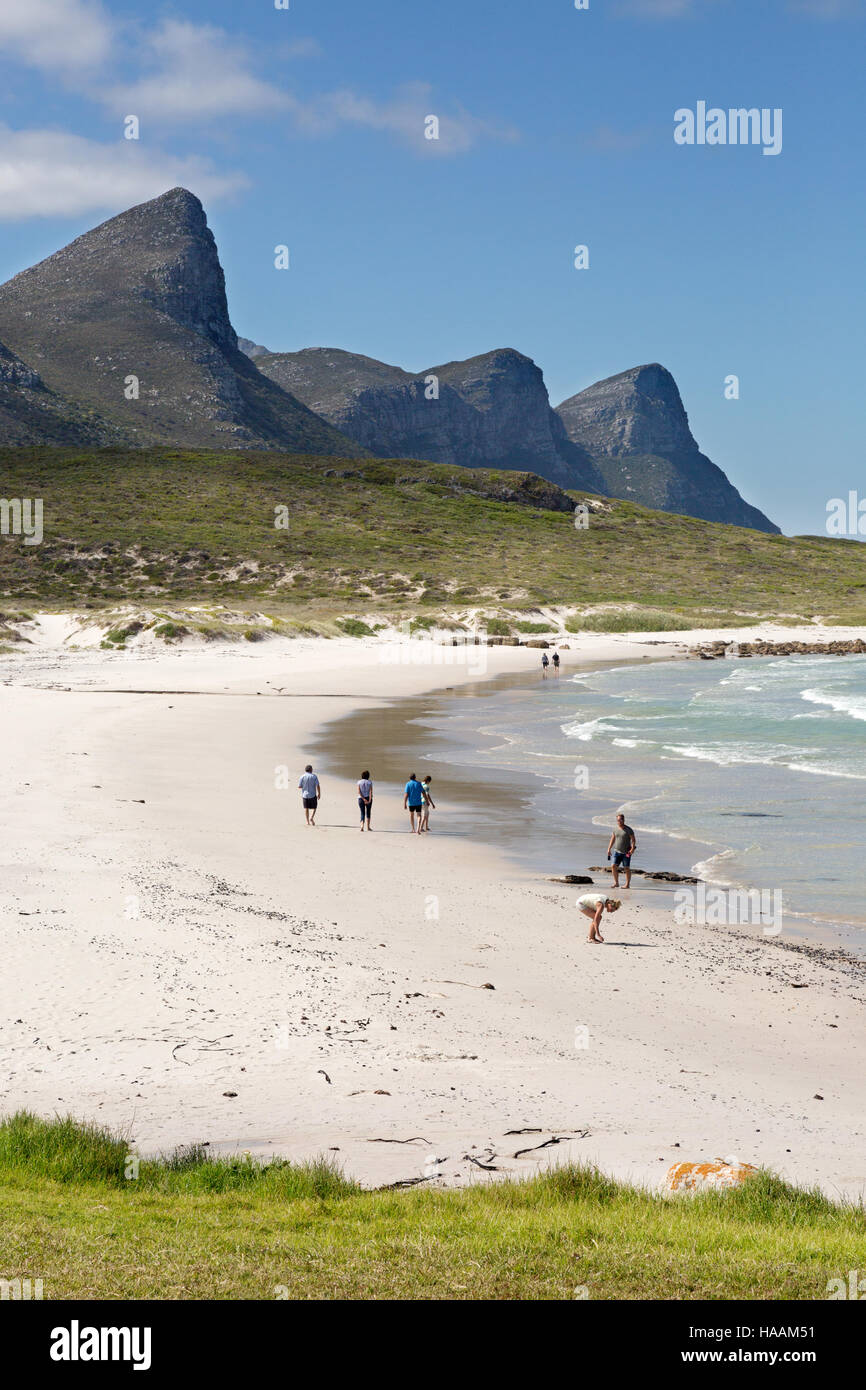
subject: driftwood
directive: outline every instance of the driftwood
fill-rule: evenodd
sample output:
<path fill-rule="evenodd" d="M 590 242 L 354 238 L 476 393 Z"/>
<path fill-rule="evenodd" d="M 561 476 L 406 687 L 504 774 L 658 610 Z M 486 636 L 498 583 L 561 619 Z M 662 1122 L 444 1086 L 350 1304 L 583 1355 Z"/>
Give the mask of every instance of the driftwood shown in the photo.
<path fill-rule="evenodd" d="M 514 1159 L 526 1154 L 568 1141 L 575 1138 L 584 1138 L 589 1136 L 590 1130 L 583 1130 L 571 1135 L 555 1136 L 540 1144 L 519 1150 L 513 1155 Z"/>
<path fill-rule="evenodd" d="M 480 985 L 475 985 L 469 982 L 465 982 L 450 980 L 439 980 L 433 982 L 440 983 L 445 983 L 454 985 L 458 985 L 475 989 L 495 990 L 495 986 L 490 983 L 484 983 Z"/>
<path fill-rule="evenodd" d="M 410 1187 L 430 1180 L 436 1174 L 425 1175 L 427 1176 L 414 1177 L 401 1180 L 382 1186 L 374 1190 L 380 1191 L 384 1191 Z"/>
<path fill-rule="evenodd" d="M 234 1049 L 224 1049 L 216 1047 L 215 1044 L 233 1036 L 233 1034 L 228 1034 L 212 1040 L 195 1036 L 189 1039 L 176 1044 L 171 1053 L 173 1060 L 178 1061 L 186 1065 L 192 1065 L 184 1059 L 179 1058 L 175 1055 L 180 1049 L 190 1045 L 191 1042 L 196 1041 L 202 1042 L 209 1045 L 199 1051 L 219 1051 L 230 1052 Z"/>
<path fill-rule="evenodd" d="M 385 1138 L 368 1138 L 366 1142 L 376 1142 L 402 1144 L 408 1144 L 416 1142 L 422 1142 L 429 1145 L 432 1142 L 427 1140 L 422 1136 L 416 1136 L 407 1139 Z"/>

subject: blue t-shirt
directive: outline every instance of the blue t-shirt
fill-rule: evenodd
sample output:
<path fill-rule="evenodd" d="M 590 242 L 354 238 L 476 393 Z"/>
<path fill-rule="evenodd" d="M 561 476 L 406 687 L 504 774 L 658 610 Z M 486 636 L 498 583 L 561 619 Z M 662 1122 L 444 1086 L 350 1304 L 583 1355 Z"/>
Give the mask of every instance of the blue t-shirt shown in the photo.
<path fill-rule="evenodd" d="M 405 787 L 405 792 L 408 798 L 408 804 L 410 808 L 420 808 L 423 803 L 423 791 L 421 783 L 417 779 L 408 781 Z"/>
<path fill-rule="evenodd" d="M 318 779 L 315 773 L 308 773 L 304 772 L 299 779 L 299 787 L 305 799 L 311 799 L 318 796 L 319 792 L 319 784 Z"/>
<path fill-rule="evenodd" d="M 361 779 L 358 784 L 359 792 L 359 797 L 366 799 L 372 797 L 373 785 L 372 780 L 368 779 Z"/>

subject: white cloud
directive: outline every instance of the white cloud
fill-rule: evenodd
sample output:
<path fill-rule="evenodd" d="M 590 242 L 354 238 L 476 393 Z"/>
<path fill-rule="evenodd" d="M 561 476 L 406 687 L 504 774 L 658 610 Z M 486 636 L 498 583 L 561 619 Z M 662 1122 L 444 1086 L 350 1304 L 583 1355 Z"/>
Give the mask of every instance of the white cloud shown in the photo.
<path fill-rule="evenodd" d="M 517 140 L 517 131 L 474 116 L 459 105 L 445 111 L 434 97 L 431 86 L 425 83 L 412 83 L 402 86 L 391 100 L 378 101 L 349 90 L 342 90 L 321 96 L 305 104 L 293 103 L 295 121 L 299 128 L 314 134 L 326 134 L 342 126 L 361 126 L 392 134 L 418 150 L 435 155 L 446 155 L 465 152 L 483 139 Z M 436 116 L 439 122 L 439 139 L 428 139 L 425 135 L 425 121 L 430 116 Z"/>
<path fill-rule="evenodd" d="M 292 130 L 315 137 L 353 126 L 392 135 L 429 157 L 463 153 L 484 140 L 516 140 L 516 131 L 476 116 L 454 101 L 440 103 L 427 83 L 406 84 L 389 97 L 375 98 L 349 88 L 303 98 L 256 74 L 251 56 L 232 34 L 214 26 L 169 17 L 150 29 L 113 22 L 99 6 L 99 0 L 0 0 L 0 45 L 21 61 L 54 77 L 56 68 L 64 82 L 84 97 L 99 102 L 116 117 L 137 115 L 144 131 L 151 127 L 180 135 L 183 127 L 206 123 L 212 132 L 220 119 L 282 115 Z M 74 201 L 76 209 L 103 204 L 81 189 L 77 203 L 62 168 L 57 169 L 57 201 L 65 207 Z M 317 41 L 303 38 L 277 45 L 273 51 L 283 61 L 316 56 Z M 144 154 L 116 155 L 119 170 L 147 171 Z M 430 115 L 438 117 L 438 139 L 425 138 L 425 122 Z M 42 181 L 38 199 L 41 208 L 51 202 L 51 189 Z M 151 165 L 163 167 L 170 162 L 167 156 L 152 154 Z M 117 81 L 118 69 L 133 74 L 127 82 Z M 10 180 L 13 169 L 0 170 L 0 180 Z M 101 149 L 83 142 L 79 151 Z M 107 158 L 98 157 L 98 169 L 107 167 Z M 45 133 L 34 132 L 33 139 L 42 141 Z M 19 151 L 26 136 L 18 136 Z"/>
<path fill-rule="evenodd" d="M 87 213 L 119 211 L 156 196 L 179 184 L 190 188 L 203 200 L 213 201 L 247 185 L 244 175 L 216 171 L 209 161 L 197 157 L 177 158 L 144 150 L 135 143 L 118 140 L 107 145 L 78 136 L 49 130 L 13 131 L 0 126 L 0 220 L 11 221 L 40 216 L 74 216 Z"/>
<path fill-rule="evenodd" d="M 114 86 L 107 94 L 107 102 L 117 113 L 138 115 L 141 119 L 162 122 L 229 115 L 262 114 L 288 108 L 290 101 L 286 93 L 251 72 L 247 56 L 230 36 L 216 27 L 169 19 L 150 38 L 145 48 L 146 62 L 155 70 L 128 84 Z"/>
<path fill-rule="evenodd" d="M 406 84 L 391 97 L 380 101 L 347 88 L 302 100 L 253 74 L 248 55 L 222 29 L 167 19 L 148 41 L 146 60 L 155 69 L 127 86 L 116 86 L 107 94 L 107 102 L 117 114 L 137 114 L 144 123 L 168 124 L 183 120 L 212 120 L 220 116 L 262 115 L 283 112 L 299 132 L 321 136 L 346 126 L 359 126 L 392 134 L 420 150 L 434 154 L 453 154 L 465 151 L 484 138 L 513 139 L 515 132 L 497 127 L 450 103 L 447 111 L 437 112 L 430 85 L 423 83 Z M 424 139 L 424 120 L 430 114 L 440 116 L 439 140 Z M 299 40 L 295 56 L 313 56 L 311 41 Z"/>
<path fill-rule="evenodd" d="M 97 68 L 107 59 L 113 44 L 113 27 L 110 19 L 97 0 L 0 0 L 0 51 L 33 66 L 54 73 L 66 73 Z"/>

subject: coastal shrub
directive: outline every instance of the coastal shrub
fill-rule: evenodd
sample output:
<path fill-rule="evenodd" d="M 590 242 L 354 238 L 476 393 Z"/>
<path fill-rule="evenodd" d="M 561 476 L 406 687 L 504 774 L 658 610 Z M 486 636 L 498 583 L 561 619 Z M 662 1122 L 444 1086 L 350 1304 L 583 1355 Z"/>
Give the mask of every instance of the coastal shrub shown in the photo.
<path fill-rule="evenodd" d="M 693 626 L 693 620 L 684 617 L 659 610 L 643 609 L 642 610 L 616 611 L 580 615 L 566 620 L 565 627 L 569 633 L 592 632 L 621 633 L 635 631 L 664 631 L 687 630 Z"/>
<path fill-rule="evenodd" d="M 368 624 L 358 619 L 352 618 L 337 620 L 337 625 L 343 633 L 345 635 L 358 638 L 374 635 L 373 630 Z"/>
<path fill-rule="evenodd" d="M 0 1122 L 0 1175 L 73 1184 L 101 1184 L 121 1188 L 132 1194 L 144 1190 L 180 1193 L 215 1193 L 252 1190 L 286 1200 L 350 1195 L 358 1190 L 357 1184 L 346 1179 L 330 1155 L 296 1164 L 279 1158 L 263 1163 L 246 1154 L 210 1157 L 204 1144 L 185 1145 L 152 1159 L 137 1159 L 137 1176 L 131 1177 L 130 1159 L 135 1157 L 128 1139 L 101 1126 L 65 1117 L 47 1120 L 22 1110 Z"/>
<path fill-rule="evenodd" d="M 123 1180 L 124 1162 L 130 1146 L 124 1139 L 99 1126 L 76 1120 L 69 1116 L 46 1121 L 27 1111 L 19 1111 L 0 1121 L 0 1171 L 24 1173 L 33 1178 L 48 1178 L 60 1182 L 101 1182 L 114 1184 Z"/>
<path fill-rule="evenodd" d="M 517 632 L 528 634 L 538 634 L 547 633 L 554 630 L 554 625 L 550 623 L 525 620 L 514 620 L 512 625 Z"/>

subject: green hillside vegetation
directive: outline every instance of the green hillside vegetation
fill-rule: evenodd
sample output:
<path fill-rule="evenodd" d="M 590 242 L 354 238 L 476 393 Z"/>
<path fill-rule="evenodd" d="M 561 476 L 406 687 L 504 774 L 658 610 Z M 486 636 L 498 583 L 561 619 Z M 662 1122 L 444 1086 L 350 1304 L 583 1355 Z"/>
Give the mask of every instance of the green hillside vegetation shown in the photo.
<path fill-rule="evenodd" d="M 538 605 L 584 607 L 621 602 L 661 611 L 658 619 L 627 618 L 625 627 L 679 627 L 744 622 L 751 616 L 813 617 L 854 624 L 866 620 L 866 550 L 856 542 L 817 537 L 786 538 L 648 509 L 625 501 L 586 498 L 591 510 L 587 529 L 574 527 L 571 508 L 586 494 L 568 494 L 531 474 L 477 470 L 404 460 L 359 460 L 276 453 L 57 449 L 7 450 L 0 471 L 0 496 L 44 499 L 43 544 L 26 546 L 19 536 L 0 536 L 0 592 L 5 606 L 98 607 L 129 601 L 148 607 L 204 602 L 281 615 L 288 620 L 410 618 L 480 607 L 491 621 L 521 620 L 507 630 L 528 634 Z M 618 619 L 594 614 L 583 626 L 608 627 Z M 274 525 L 280 508 L 286 508 L 287 530 Z"/>
<path fill-rule="evenodd" d="M 66 1118 L 47 1122 L 22 1112 L 0 1123 L 0 1267 L 6 1280 L 43 1277 L 45 1299 L 277 1299 L 760 1299 L 811 1300 L 827 1298 L 827 1283 L 866 1265 L 866 1224 L 862 1208 L 830 1201 L 816 1191 L 799 1190 L 764 1172 L 735 1190 L 671 1198 L 613 1181 L 591 1167 L 567 1165 L 523 1181 L 481 1182 L 463 1190 L 363 1190 L 328 1161 L 260 1165 L 242 1156 L 210 1161 L 199 1147 L 141 1163 L 133 1177 L 125 1139 Z"/>

